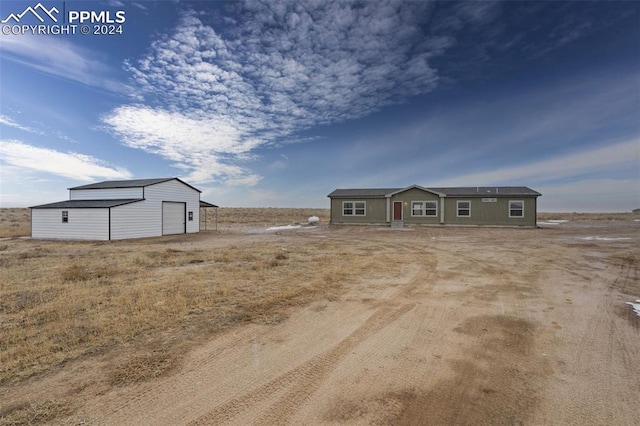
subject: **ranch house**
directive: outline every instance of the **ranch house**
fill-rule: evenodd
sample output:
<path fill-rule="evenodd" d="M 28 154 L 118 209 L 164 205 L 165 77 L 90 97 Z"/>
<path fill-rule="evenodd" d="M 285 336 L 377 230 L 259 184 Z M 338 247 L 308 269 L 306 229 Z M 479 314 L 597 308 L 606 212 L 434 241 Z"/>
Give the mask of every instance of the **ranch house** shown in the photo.
<path fill-rule="evenodd" d="M 366 224 L 389 225 L 393 227 L 402 227 L 406 225 L 426 225 L 523 226 L 536 227 L 537 199 L 541 194 L 527 187 L 448 187 L 428 188 L 416 185 L 403 188 L 337 189 L 328 195 L 330 199 L 330 224 Z"/>
<path fill-rule="evenodd" d="M 114 240 L 199 232 L 200 191 L 194 187 L 177 178 L 146 179 L 107 181 L 69 188 L 69 200 L 35 206 L 31 207 L 31 234 L 33 238 L 78 239 L 89 240 Z"/>

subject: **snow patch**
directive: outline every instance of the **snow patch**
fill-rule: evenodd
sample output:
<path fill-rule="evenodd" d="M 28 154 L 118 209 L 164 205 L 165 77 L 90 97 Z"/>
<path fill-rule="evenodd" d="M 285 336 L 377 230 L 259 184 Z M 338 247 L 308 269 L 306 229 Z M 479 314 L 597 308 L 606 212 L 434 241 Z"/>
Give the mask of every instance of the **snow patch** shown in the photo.
<path fill-rule="evenodd" d="M 630 305 L 636 314 L 636 315 L 640 316 L 640 299 L 639 299 L 635 301 L 637 303 L 630 302 L 626 302 L 626 304 Z"/>
<path fill-rule="evenodd" d="M 301 228 L 301 225 L 286 225 L 284 226 L 276 226 L 267 228 L 266 230 L 269 231 L 284 230 L 297 229 Z"/>
<path fill-rule="evenodd" d="M 588 236 L 590 237 L 586 237 L 580 238 L 587 241 L 612 241 L 625 240 L 629 240 L 632 238 L 630 237 L 603 237 L 593 236 L 595 237 Z"/>
<path fill-rule="evenodd" d="M 548 222 L 553 223 L 562 223 L 569 222 L 569 220 L 561 220 L 557 219 L 559 220 L 550 219 L 549 221 L 548 219 Z"/>
<path fill-rule="evenodd" d="M 559 225 L 559 223 L 557 222 L 551 222 L 541 221 L 543 222 L 539 222 L 536 224 L 541 225 Z"/>
<path fill-rule="evenodd" d="M 308 218 L 308 223 L 311 224 L 315 224 L 319 222 L 320 220 L 318 216 L 312 216 Z"/>

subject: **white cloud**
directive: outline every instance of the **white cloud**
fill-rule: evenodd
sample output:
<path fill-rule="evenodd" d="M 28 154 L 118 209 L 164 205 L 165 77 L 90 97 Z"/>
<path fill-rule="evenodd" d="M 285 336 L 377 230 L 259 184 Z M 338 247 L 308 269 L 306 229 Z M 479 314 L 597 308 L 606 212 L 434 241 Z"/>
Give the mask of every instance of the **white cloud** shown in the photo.
<path fill-rule="evenodd" d="M 448 46 L 441 37 L 425 34 L 421 25 L 421 9 L 428 9 L 431 5 L 386 1 L 357 4 L 341 2 L 279 2 L 234 4 L 240 17 L 234 27 L 219 33 L 196 12 L 185 12 L 173 33 L 157 38 L 143 58 L 126 64 L 145 99 L 146 105 L 116 108 L 103 121 L 130 146 L 163 156 L 202 181 L 255 184 L 259 178 L 241 163 L 243 156 L 260 147 L 280 144 L 297 131 L 365 116 L 388 105 L 404 102 L 408 97 L 434 90 L 438 83 L 438 75 L 428 62 L 434 56 L 441 55 Z"/>
<path fill-rule="evenodd" d="M 62 152 L 51 149 L 32 146 L 16 140 L 0 140 L 0 153 L 3 162 L 12 166 L 23 169 L 32 170 L 84 181 L 90 181 L 96 178 L 119 179 L 126 179 L 131 177 L 131 173 L 125 169 L 112 166 L 98 159 L 87 155 L 71 152 Z"/>
<path fill-rule="evenodd" d="M 587 175 L 598 173 L 613 172 L 622 168 L 640 164 L 640 138 L 630 140 L 554 158 L 502 168 L 485 172 L 472 173 L 441 181 L 435 186 L 446 185 L 467 185 L 471 182 L 475 185 L 503 184 L 510 182 L 547 182 L 572 176 Z"/>
<path fill-rule="evenodd" d="M 39 134 L 43 133 L 39 130 L 26 126 L 19 124 L 9 117 L 4 115 L 0 115 L 0 124 L 19 129 L 27 132 Z"/>

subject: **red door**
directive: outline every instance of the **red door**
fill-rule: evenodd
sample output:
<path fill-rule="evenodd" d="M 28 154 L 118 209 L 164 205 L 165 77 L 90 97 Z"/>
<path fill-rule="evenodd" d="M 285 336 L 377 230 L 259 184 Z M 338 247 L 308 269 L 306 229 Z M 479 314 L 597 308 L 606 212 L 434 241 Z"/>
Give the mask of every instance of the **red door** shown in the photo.
<path fill-rule="evenodd" d="M 401 221 L 402 219 L 402 202 L 400 201 L 394 201 L 393 216 L 393 220 L 396 221 Z"/>

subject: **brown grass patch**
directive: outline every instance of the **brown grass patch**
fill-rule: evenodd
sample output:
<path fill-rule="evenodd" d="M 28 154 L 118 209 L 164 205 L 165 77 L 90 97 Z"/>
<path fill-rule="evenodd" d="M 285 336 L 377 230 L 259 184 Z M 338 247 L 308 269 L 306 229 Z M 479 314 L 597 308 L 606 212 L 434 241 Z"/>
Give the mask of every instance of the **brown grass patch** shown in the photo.
<path fill-rule="evenodd" d="M 21 405 L 8 408 L 4 412 L 0 412 L 0 425 L 36 425 L 50 422 L 54 420 L 68 416 L 74 411 L 72 405 L 69 401 L 50 399 L 43 401 L 32 401 Z"/>
<path fill-rule="evenodd" d="M 137 355 L 120 363 L 111 373 L 111 383 L 114 385 L 124 385 L 156 378 L 163 376 L 176 367 L 177 363 L 177 359 L 175 355 L 165 351 L 154 351 L 148 354 Z"/>
<path fill-rule="evenodd" d="M 301 246 L 285 247 L 276 241 L 250 242 L 238 238 L 238 242 L 218 249 L 183 247 L 184 239 L 152 239 L 108 243 L 10 240 L 2 253 L 3 267 L 0 288 L 0 313 L 3 317 L 0 332 L 0 385 L 19 382 L 31 376 L 45 372 L 74 359 L 125 345 L 138 353 L 150 353 L 160 345 L 168 348 L 164 355 L 171 359 L 171 347 L 194 344 L 212 334 L 243 323 L 277 324 L 287 317 L 289 308 L 306 304 L 316 300 L 336 300 L 344 284 L 388 271 L 399 264 L 395 253 L 380 246 L 354 248 L 347 242 L 321 240 Z M 114 384 L 151 378 L 164 367 L 154 364 L 161 355 L 154 353 L 153 357 L 114 362 Z M 157 245 L 164 240 L 165 248 Z"/>

